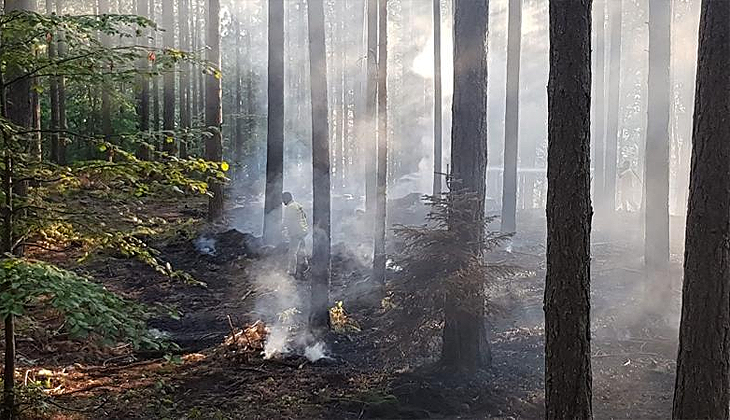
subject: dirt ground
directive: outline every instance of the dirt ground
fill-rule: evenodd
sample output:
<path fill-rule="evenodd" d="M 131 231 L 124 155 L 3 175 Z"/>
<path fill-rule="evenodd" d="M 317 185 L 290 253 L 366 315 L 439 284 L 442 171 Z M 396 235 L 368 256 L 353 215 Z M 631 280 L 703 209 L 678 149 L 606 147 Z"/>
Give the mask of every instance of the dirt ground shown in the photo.
<path fill-rule="evenodd" d="M 334 293 L 361 328 L 361 332 L 328 336 L 328 357 L 313 363 L 298 355 L 264 361 L 261 357 L 238 357 L 220 347 L 230 330 L 229 318 L 234 327 L 242 327 L 261 318 L 262 293 L 253 285 L 251 269 L 256 259 L 223 253 L 213 256 L 201 254 L 194 245 L 198 230 L 182 230 L 160 246 L 164 259 L 208 284 L 205 289 L 165 278 L 137 261 L 110 257 L 96 258 L 83 269 L 116 292 L 143 302 L 172 304 L 183 312 L 182 320 L 155 319 L 150 326 L 167 333 L 183 348 L 181 360 L 171 360 L 160 354 L 136 354 L 122 348 L 112 352 L 61 344 L 40 349 L 28 342 L 19 341 L 20 370 L 35 376 L 40 368 L 52 370 L 52 398 L 42 411 L 27 411 L 28 417 L 66 419 L 147 419 L 454 418 L 543 418 L 543 348 L 544 218 L 541 211 L 520 214 L 521 234 L 515 237 L 511 247 L 489 257 L 520 267 L 519 274 L 496 287 L 493 298 L 504 310 L 492 323 L 493 368 L 468 380 L 446 378 L 424 367 L 412 366 L 406 359 L 393 363 L 383 356 L 375 310 L 345 294 L 348 283 L 358 281 L 358 272 L 335 258 Z M 666 418 L 670 415 L 674 378 L 679 298 L 679 259 L 674 255 L 673 271 L 663 286 L 672 290 L 658 301 L 657 286 L 649 287 L 641 270 L 641 241 L 636 215 L 621 215 L 609 223 L 601 223 L 598 215 L 593 238 L 592 299 L 593 402 L 595 418 Z M 182 216 L 173 212 L 165 215 L 171 219 Z"/>

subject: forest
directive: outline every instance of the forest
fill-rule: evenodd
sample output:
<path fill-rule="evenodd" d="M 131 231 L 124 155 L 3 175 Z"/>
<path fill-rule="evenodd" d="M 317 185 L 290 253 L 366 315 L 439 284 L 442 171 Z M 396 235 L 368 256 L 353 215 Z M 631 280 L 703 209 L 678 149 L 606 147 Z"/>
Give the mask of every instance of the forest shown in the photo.
<path fill-rule="evenodd" d="M 1 419 L 325 419 L 616 418 L 730 419 L 730 84 L 730 0 L 3 0 L 0 27 L 0 298 L 2 366 Z"/>

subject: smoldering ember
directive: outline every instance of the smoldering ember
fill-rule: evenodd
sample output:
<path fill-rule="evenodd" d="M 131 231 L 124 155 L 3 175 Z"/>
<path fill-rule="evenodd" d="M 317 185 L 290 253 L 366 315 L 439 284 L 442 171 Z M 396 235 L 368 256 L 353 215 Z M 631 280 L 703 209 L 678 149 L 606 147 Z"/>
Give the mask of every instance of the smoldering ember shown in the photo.
<path fill-rule="evenodd" d="M 4 0 L 0 21 L 0 281 L 1 350 L 4 356 L 0 413 L 1 419 L 535 419 L 730 419 L 730 50 L 730 0 Z"/>

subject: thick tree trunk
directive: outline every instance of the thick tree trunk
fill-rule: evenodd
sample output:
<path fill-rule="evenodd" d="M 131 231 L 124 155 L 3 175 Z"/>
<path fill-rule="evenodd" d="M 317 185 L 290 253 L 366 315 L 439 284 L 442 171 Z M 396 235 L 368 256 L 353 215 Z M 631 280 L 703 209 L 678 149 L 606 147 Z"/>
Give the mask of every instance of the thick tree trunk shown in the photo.
<path fill-rule="evenodd" d="M 177 155 L 178 151 L 177 139 L 175 137 L 175 121 L 176 95 L 175 90 L 176 66 L 172 64 L 172 67 L 164 71 L 163 78 L 163 130 L 165 131 L 163 142 L 163 151 L 173 156 Z M 175 49 L 175 27 L 174 0 L 162 0 L 162 28 L 164 29 L 163 46 L 166 49 Z"/>
<path fill-rule="evenodd" d="M 313 241 L 310 327 L 319 333 L 329 327 L 329 295 L 331 254 L 330 177 L 330 158 L 329 143 L 327 71 L 325 41 L 324 9 L 322 0 L 310 0 L 308 5 L 309 44 L 311 85 L 312 125 L 313 199 Z"/>
<path fill-rule="evenodd" d="M 283 0 L 269 0 L 268 4 L 269 10 L 269 40 L 268 49 L 269 55 L 268 74 L 267 159 L 264 228 L 264 241 L 269 244 L 276 244 L 280 240 L 281 234 L 282 203 L 281 197 L 283 190 L 284 122 L 284 5 Z"/>
<path fill-rule="evenodd" d="M 31 78 L 26 77 L 17 80 L 10 85 L 6 86 L 7 116 L 13 123 L 19 126 L 28 128 L 32 126 L 31 85 Z M 32 3 L 30 0 L 5 0 L 5 13 L 26 10 L 33 10 Z M 10 65 L 6 70 L 6 80 L 10 81 L 23 74 L 23 70 Z"/>
<path fill-rule="evenodd" d="M 147 74 L 149 71 L 149 59 L 144 55 L 139 61 L 138 68 L 141 73 L 137 78 L 137 88 L 136 92 L 137 96 L 136 108 L 138 119 L 139 132 L 148 133 L 150 129 L 150 81 Z M 136 6 L 137 8 L 137 15 L 146 17 L 149 10 L 149 0 L 137 0 Z M 144 160 L 150 160 L 152 156 L 150 148 L 147 144 L 141 144 L 138 148 L 138 156 Z M 148 31 L 144 30 L 138 40 L 139 44 L 144 48 L 148 47 Z"/>
<path fill-rule="evenodd" d="M 441 59 L 441 13 L 440 0 L 433 0 L 434 47 L 434 142 L 433 165 L 434 170 L 433 187 L 432 192 L 434 196 L 440 195 L 442 191 L 442 185 L 443 171 L 442 167 L 443 153 L 443 145 L 442 138 L 443 134 L 442 121 L 442 82 Z"/>
<path fill-rule="evenodd" d="M 205 100 L 205 78 L 202 73 L 202 65 L 200 65 L 198 71 L 196 72 L 198 75 L 198 88 L 199 96 L 198 101 L 201 107 L 204 108 Z M 199 32 L 200 40 L 199 38 L 200 45 L 206 45 L 205 36 L 205 32 L 203 28 L 202 17 L 199 21 Z M 206 7 L 205 9 L 206 0 L 193 0 L 198 2 L 199 9 L 198 12 L 198 16 L 206 16 Z M 204 119 L 204 115 L 198 115 L 201 120 Z M 199 110 L 200 113 L 205 110 Z"/>
<path fill-rule="evenodd" d="M 22 69 L 11 66 L 7 66 L 5 75 L 0 75 L 0 103 L 2 110 L 2 115 L 18 126 L 28 128 L 32 127 L 31 79 L 26 77 L 19 79 L 10 86 L 6 86 L 4 81 L 7 76 L 9 80 L 20 77 L 24 74 Z M 3 419 L 16 419 L 15 392 L 15 341 L 14 318 L 12 314 L 6 316 L 4 320 L 5 351 L 3 385 Z M 13 173 L 13 157 L 7 150 L 4 155 L 3 188 L 5 199 L 3 211 L 4 227 L 2 249 L 0 249 L 3 253 L 12 253 L 14 240 L 13 233 L 14 219 L 13 196 L 15 192 L 22 194 L 23 185 L 15 185 Z M 5 13 L 16 11 L 34 11 L 33 2 L 26 0 L 5 0 L 4 5 Z M 6 137 L 4 147 L 9 150 Z"/>
<path fill-rule="evenodd" d="M 60 165 L 67 165 L 66 151 L 67 147 L 67 138 L 65 132 L 67 129 L 66 102 L 66 81 L 63 75 L 57 77 L 57 84 L 58 93 L 57 97 L 58 103 L 58 126 L 60 133 L 58 137 L 57 152 L 57 159 L 56 163 Z M 58 43 L 56 53 L 59 58 L 65 57 L 66 51 L 66 36 L 64 31 L 60 30 L 57 35 Z M 63 15 L 63 5 L 64 0 L 56 0 L 56 11 L 57 15 Z"/>
<path fill-rule="evenodd" d="M 519 123 L 519 85 L 521 50 L 521 0 L 510 0 L 509 5 L 507 67 L 504 153 L 503 190 L 502 204 L 501 227 L 502 232 L 511 233 L 516 231 L 517 178 Z"/>
<path fill-rule="evenodd" d="M 113 128 L 112 129 L 111 111 L 112 103 L 110 95 L 110 91 L 112 87 L 109 80 L 105 77 L 101 91 L 101 112 L 102 134 L 104 135 L 105 141 L 110 142 L 112 141 Z M 98 10 L 100 15 L 109 14 L 110 10 L 109 0 L 98 0 Z M 109 36 L 101 33 L 101 41 L 104 46 L 108 48 L 111 47 L 111 40 Z M 113 159 L 113 153 L 110 149 L 108 157 L 110 160 Z"/>
<path fill-rule="evenodd" d="M 449 228 L 464 230 L 464 244 L 474 243 L 484 237 L 484 208 L 486 192 L 487 145 L 487 68 L 486 37 L 488 26 L 488 0 L 454 0 L 454 83 L 452 141 L 451 159 L 452 163 L 452 191 L 461 191 L 475 195 L 476 200 L 467 200 L 460 204 L 469 206 L 463 213 L 472 215 L 472 220 L 456 220 Z M 481 286 L 467 292 L 471 299 L 467 302 L 458 300 L 455 296 L 447 296 L 446 301 L 441 362 L 445 365 L 464 372 L 488 367 L 491 361 L 491 352 L 487 337 L 484 307 L 484 292 Z"/>
<path fill-rule="evenodd" d="M 649 0 L 649 59 L 647 140 L 645 158 L 646 199 L 645 216 L 645 267 L 650 280 L 665 281 L 669 267 L 669 178 L 670 143 L 669 126 L 670 122 L 672 89 L 670 77 L 671 31 L 671 4 L 665 0 Z M 659 287 L 666 292 L 670 290 L 670 285 L 664 284 Z M 655 293 L 653 299 L 657 297 Z"/>
<path fill-rule="evenodd" d="M 545 317 L 545 387 L 546 419 L 588 419 L 592 417 L 592 384 L 590 340 L 590 242 L 592 211 L 590 192 L 591 0 L 564 1 L 551 0 L 549 5 L 550 25 L 550 67 L 548 87 L 548 181 L 547 216 L 547 268 L 544 303 Z"/>
<path fill-rule="evenodd" d="M 179 152 L 181 158 L 187 158 L 191 147 L 189 143 L 191 139 L 188 133 L 192 125 L 191 119 L 190 76 L 190 64 L 186 62 L 180 63 L 179 82 L 179 103 L 180 125 L 183 132 L 183 136 L 180 142 Z M 178 8 L 179 34 L 179 49 L 186 51 L 190 51 L 190 28 L 188 12 L 189 10 L 189 0 L 179 0 Z"/>
<path fill-rule="evenodd" d="M 200 109 L 198 88 L 199 90 L 198 80 L 199 74 L 197 62 L 191 65 L 191 78 L 190 82 L 191 88 L 190 97 L 191 119 L 196 125 L 199 120 L 199 109 Z M 193 52 L 198 52 L 200 47 L 199 36 L 199 25 L 201 18 L 198 11 L 199 7 L 197 0 L 190 0 L 190 10 L 192 18 L 191 27 L 191 47 Z"/>
<path fill-rule="evenodd" d="M 615 0 L 608 3 L 609 12 L 610 32 L 609 75 L 609 89 L 606 140 L 605 169 L 605 185 L 603 196 L 599 197 L 599 209 L 614 212 L 616 208 L 616 187 L 619 132 L 619 125 L 621 76 L 620 72 L 622 25 L 622 0 Z"/>
<path fill-rule="evenodd" d="M 387 47 L 388 43 L 387 36 L 387 0 L 379 0 L 378 73 L 377 95 L 378 103 L 377 161 L 376 174 L 376 207 L 374 232 L 373 277 L 375 284 L 384 285 L 386 278 L 386 235 L 387 217 L 386 213 L 387 201 L 388 161 L 388 123 L 387 104 L 388 100 L 387 85 L 387 66 L 388 54 Z"/>
<path fill-rule="evenodd" d="M 333 95 L 332 108 L 330 109 L 333 120 L 331 125 L 333 148 L 333 166 L 334 178 L 333 187 L 335 191 L 341 191 L 344 171 L 343 166 L 343 156 L 344 140 L 342 134 L 342 125 L 344 121 L 342 117 L 343 95 L 343 68 L 341 58 L 342 53 L 346 47 L 343 44 L 343 24 L 344 14 L 342 8 L 343 0 L 334 4 L 333 10 L 334 20 L 331 25 L 332 29 L 332 59 L 334 63 L 332 74 L 334 82 L 330 86 Z"/>
<path fill-rule="evenodd" d="M 233 23 L 235 28 L 236 62 L 235 85 L 235 136 L 233 148 L 234 152 L 234 157 L 235 179 L 241 179 L 243 164 L 243 151 L 245 135 L 245 120 L 243 114 L 243 58 L 241 40 L 241 20 L 236 16 Z"/>
<path fill-rule="evenodd" d="M 160 88 L 159 84 L 160 80 L 160 76 L 154 76 L 152 82 L 152 100 L 153 104 L 152 117 L 152 124 L 154 131 L 159 133 L 161 129 L 161 115 L 160 92 Z M 150 13 L 149 15 L 151 19 L 157 21 L 156 4 L 157 0 L 150 0 Z M 155 48 L 159 47 L 159 43 L 157 34 L 155 34 L 153 42 Z M 153 72 L 158 72 L 157 62 L 153 62 L 152 66 Z M 161 149 L 160 144 L 156 148 Z"/>
<path fill-rule="evenodd" d="M 205 142 L 205 157 L 207 161 L 222 162 L 222 89 L 221 79 L 214 74 L 208 74 L 206 78 L 206 95 L 205 114 L 206 126 L 209 132 Z M 207 39 L 207 60 L 219 69 L 221 68 L 220 31 L 220 0 L 208 0 Z M 224 201 L 223 192 L 223 187 L 220 181 L 211 181 L 209 187 L 212 194 L 209 200 L 208 219 L 212 221 L 219 221 L 223 216 Z"/>
<path fill-rule="evenodd" d="M 373 221 L 375 216 L 377 195 L 376 186 L 376 124 L 377 90 L 377 48 L 378 0 L 367 0 L 367 72 L 366 103 L 362 139 L 364 143 L 363 152 L 365 156 L 366 209 L 368 215 Z"/>
<path fill-rule="evenodd" d="M 593 115 L 594 129 L 592 136 L 594 147 L 594 172 L 593 177 L 594 199 L 601 200 L 605 195 L 605 168 L 606 110 L 605 106 L 606 78 L 605 74 L 606 70 L 605 56 L 606 42 L 605 32 L 606 8 L 606 0 L 595 0 L 593 7 L 595 12 L 594 17 L 594 24 L 596 36 L 595 57 L 595 77 L 593 77 L 595 111 Z"/>
<path fill-rule="evenodd" d="M 58 77 L 53 75 L 50 79 L 50 89 L 49 93 L 50 107 L 50 130 L 52 131 L 50 137 L 50 161 L 59 165 L 59 117 L 58 94 Z M 48 58 L 52 61 L 57 59 L 57 55 L 58 33 L 53 33 L 48 43 Z M 55 13 L 56 11 L 52 0 L 45 0 L 46 12 L 49 16 Z"/>
<path fill-rule="evenodd" d="M 693 143 L 688 210 L 687 214 L 682 308 L 673 413 L 674 419 L 728 419 L 730 415 L 730 336 L 728 330 L 730 323 L 730 167 L 730 120 L 726 117 L 730 104 L 730 40 L 730 1 L 703 0 L 701 8 L 697 74 L 693 129 Z"/>

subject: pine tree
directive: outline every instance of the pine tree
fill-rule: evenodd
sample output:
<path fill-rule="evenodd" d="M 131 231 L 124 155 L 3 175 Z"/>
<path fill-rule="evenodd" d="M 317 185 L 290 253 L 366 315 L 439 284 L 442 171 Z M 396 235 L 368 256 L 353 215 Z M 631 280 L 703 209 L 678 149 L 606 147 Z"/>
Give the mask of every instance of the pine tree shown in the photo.
<path fill-rule="evenodd" d="M 451 184 L 452 191 L 473 195 L 474 199 L 458 201 L 460 206 L 455 212 L 466 216 L 449 222 L 449 229 L 459 231 L 464 238 L 463 246 L 472 247 L 479 252 L 484 235 L 484 208 L 486 195 L 487 141 L 487 67 L 486 38 L 488 22 L 488 0 L 454 0 L 454 83 L 452 141 L 451 159 L 452 163 Z M 447 295 L 444 312 L 445 319 L 441 363 L 461 371 L 471 371 L 487 367 L 491 361 L 491 352 L 486 332 L 483 287 L 475 286 L 463 296 Z"/>
<path fill-rule="evenodd" d="M 502 214 L 502 232 L 510 233 L 516 230 L 517 178 L 519 123 L 519 78 L 520 68 L 521 26 L 522 0 L 510 0 L 509 5 L 508 34 L 507 76 L 505 118 L 504 164 L 503 181 Z"/>
<path fill-rule="evenodd" d="M 703 0 L 701 10 L 697 72 L 693 127 L 693 142 L 686 230 L 682 307 L 673 409 L 672 417 L 676 419 L 726 419 L 730 417 L 730 336 L 727 331 L 730 324 L 730 251 L 730 164 L 730 121 L 727 117 L 727 111 L 730 107 L 730 46 L 730 1 Z"/>
<path fill-rule="evenodd" d="M 210 161 L 221 162 L 223 149 L 222 140 L 222 88 L 220 75 L 214 72 L 206 76 L 206 88 L 205 121 L 209 134 L 206 138 L 205 145 L 205 158 Z M 207 60 L 219 69 L 221 68 L 220 29 L 220 0 L 208 0 L 207 39 Z M 223 187 L 220 181 L 211 181 L 209 187 L 212 194 L 209 200 L 208 217 L 212 222 L 222 219 L 224 206 Z"/>
<path fill-rule="evenodd" d="M 313 239 L 311 304 L 310 327 L 317 333 L 329 327 L 329 292 L 331 259 L 330 170 L 330 158 L 328 108 L 327 70 L 325 40 L 324 6 L 322 0 L 310 0 L 308 4 L 309 46 L 312 117 L 312 154 L 313 176 Z"/>
<path fill-rule="evenodd" d="M 270 244 L 278 243 L 281 233 L 281 220 L 282 216 L 281 197 L 283 190 L 284 129 L 284 5 L 283 0 L 269 0 L 268 5 L 269 10 L 268 75 L 267 157 L 266 166 L 266 179 L 264 229 L 264 240 Z"/>
<path fill-rule="evenodd" d="M 590 242 L 592 211 L 590 192 L 590 170 L 591 0 L 562 1 L 551 0 L 549 4 L 550 30 L 550 66 L 548 86 L 548 185 L 547 208 L 547 266 L 544 305 L 545 315 L 545 400 L 547 419 L 588 419 L 592 417 L 592 384 L 590 340 Z"/>

